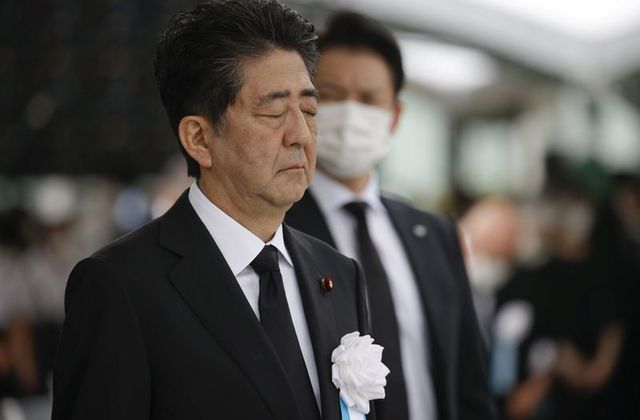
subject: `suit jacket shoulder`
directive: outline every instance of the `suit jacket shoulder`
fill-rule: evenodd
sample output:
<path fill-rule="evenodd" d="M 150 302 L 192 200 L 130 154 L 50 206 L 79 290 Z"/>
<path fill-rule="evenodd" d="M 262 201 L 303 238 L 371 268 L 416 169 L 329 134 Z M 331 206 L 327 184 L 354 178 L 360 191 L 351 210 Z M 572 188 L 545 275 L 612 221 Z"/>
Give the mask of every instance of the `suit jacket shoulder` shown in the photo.
<path fill-rule="evenodd" d="M 422 237 L 431 236 L 446 253 L 451 262 L 459 265 L 461 262 L 461 252 L 458 233 L 455 221 L 451 218 L 446 216 L 418 209 L 400 200 L 384 196 L 381 199 L 388 211 L 397 229 L 399 225 L 411 227 L 413 236 L 418 237 Z"/>

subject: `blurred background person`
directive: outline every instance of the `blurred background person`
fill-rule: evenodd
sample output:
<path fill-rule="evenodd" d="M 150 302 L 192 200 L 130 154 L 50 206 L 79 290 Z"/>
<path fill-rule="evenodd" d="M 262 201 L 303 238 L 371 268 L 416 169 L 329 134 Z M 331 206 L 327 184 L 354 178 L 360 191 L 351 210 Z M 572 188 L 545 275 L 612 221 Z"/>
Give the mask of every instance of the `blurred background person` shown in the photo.
<path fill-rule="evenodd" d="M 476 201 L 465 213 L 460 220 L 463 248 L 465 252 L 465 259 L 470 281 L 473 288 L 474 303 L 485 342 L 489 344 L 496 302 L 496 293 L 510 278 L 518 251 L 518 240 L 520 236 L 521 223 L 517 205 L 507 198 L 497 197 L 490 197 Z"/>
<path fill-rule="evenodd" d="M 548 258 L 537 260 L 537 264 L 528 266 L 515 261 L 511 278 L 498 292 L 492 347 L 492 375 L 505 375 L 499 371 L 511 370 L 510 381 L 493 381 L 492 388 L 497 395 L 504 395 L 504 413 L 507 418 L 520 419 L 593 419 L 622 418 L 622 406 L 616 394 L 616 374 L 620 361 L 624 330 L 616 302 L 619 280 L 618 265 L 613 263 L 607 249 L 614 244 L 599 234 L 602 215 L 586 181 L 567 168 L 568 162 L 549 160 L 550 175 L 546 192 L 539 204 L 541 212 L 541 232 Z M 506 360 L 509 353 L 500 353 L 505 324 L 518 330 L 512 360 Z M 517 303 L 519 311 L 512 310 Z"/>
<path fill-rule="evenodd" d="M 100 245 L 149 220 L 152 207 L 155 216 L 162 214 L 188 184 L 188 177 L 171 177 L 185 169 L 184 158 L 178 157 L 169 161 L 164 169 L 156 176 L 123 185 L 97 178 L 86 177 L 80 180 L 58 175 L 16 180 L 17 189 L 0 188 L 3 207 L 0 211 L 0 420 L 50 419 L 51 407 L 51 376 L 64 310 L 64 295 L 66 280 L 73 265 L 87 249 Z"/>
<path fill-rule="evenodd" d="M 33 321 L 29 308 L 28 291 L 23 283 L 25 266 L 22 254 L 28 245 L 28 230 L 30 221 L 24 211 L 16 209 L 0 213 L 0 396 L 19 396 L 35 392 L 38 388 L 38 380 L 36 359 L 33 342 Z"/>
<path fill-rule="evenodd" d="M 612 176 L 609 192 L 601 209 L 601 214 L 594 227 L 593 242 L 599 247 L 604 260 L 604 264 L 615 287 L 615 302 L 623 333 L 623 341 L 614 384 L 616 396 L 615 413 L 621 413 L 621 418 L 628 419 L 636 418 L 640 412 L 640 402 L 637 397 L 640 393 L 640 319 L 640 239 L 640 176 L 628 173 L 619 173 Z"/>
<path fill-rule="evenodd" d="M 316 118 L 318 127 L 318 171 L 309 190 L 287 213 L 286 223 L 325 241 L 361 263 L 367 276 L 374 334 L 378 342 L 384 347 L 383 360 L 392 372 L 387 376 L 386 399 L 375 402 L 377 419 L 492 419 L 492 408 L 486 383 L 485 355 L 472 303 L 455 225 L 449 220 L 420 211 L 396 200 L 381 197 L 375 165 L 389 153 L 390 134 L 396 129 L 402 106 L 397 96 L 405 81 L 399 47 L 391 32 L 373 19 L 353 12 L 341 12 L 331 16 L 319 38 L 320 56 L 315 84 L 321 96 Z"/>

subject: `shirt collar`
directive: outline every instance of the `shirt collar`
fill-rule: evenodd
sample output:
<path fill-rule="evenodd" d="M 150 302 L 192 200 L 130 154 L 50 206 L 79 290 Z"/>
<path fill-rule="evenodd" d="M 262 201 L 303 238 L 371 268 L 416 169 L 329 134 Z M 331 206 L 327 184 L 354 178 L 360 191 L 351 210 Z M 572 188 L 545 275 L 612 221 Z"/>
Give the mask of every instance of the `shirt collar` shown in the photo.
<path fill-rule="evenodd" d="M 207 198 L 199 188 L 195 181 L 190 188 L 188 196 L 191 204 L 211 235 L 234 275 L 236 276 L 250 265 L 250 264 L 266 245 L 272 245 L 277 248 L 280 254 L 289 265 L 294 266 L 285 246 L 282 225 L 278 227 L 272 239 L 266 243 L 220 209 Z"/>
<path fill-rule="evenodd" d="M 339 210 L 345 205 L 354 201 L 362 201 L 367 203 L 372 210 L 384 212 L 385 209 L 380 198 L 380 192 L 378 184 L 378 177 L 377 172 L 373 171 L 365 188 L 360 192 L 356 194 L 337 181 L 333 179 L 318 170 L 311 185 L 310 189 L 323 212 L 327 213 Z"/>

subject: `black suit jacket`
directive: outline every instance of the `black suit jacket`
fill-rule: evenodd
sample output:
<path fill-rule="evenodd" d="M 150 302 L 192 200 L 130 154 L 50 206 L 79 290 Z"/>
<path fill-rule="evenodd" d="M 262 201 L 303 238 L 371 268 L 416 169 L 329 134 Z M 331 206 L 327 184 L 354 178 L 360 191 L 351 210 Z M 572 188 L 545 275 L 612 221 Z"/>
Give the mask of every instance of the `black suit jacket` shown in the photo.
<path fill-rule="evenodd" d="M 274 350 L 220 251 L 191 206 L 186 192 L 165 215 L 106 247 L 78 264 L 70 276 L 65 299 L 66 318 L 62 332 L 54 376 L 53 420 L 85 419 L 142 420 L 180 419 L 301 420 L 293 401 L 294 394 Z M 295 266 L 318 371 L 323 419 L 339 420 L 339 395 L 331 381 L 331 353 L 343 335 L 354 330 L 368 332 L 366 290 L 360 270 L 355 262 L 342 256 L 320 241 L 285 225 L 284 238 Z M 331 276 L 335 287 L 328 293 L 321 288 L 320 278 Z"/>
<path fill-rule="evenodd" d="M 455 224 L 449 219 L 420 211 L 400 202 L 383 197 L 382 201 L 403 244 L 418 284 L 429 331 L 428 338 L 432 356 L 431 373 L 435 388 L 439 420 L 494 419 L 493 404 L 487 387 L 486 358 L 485 351 L 479 331 L 471 297 L 470 289 L 461 253 Z M 326 220 L 311 193 L 307 191 L 302 200 L 295 204 L 287 214 L 285 221 L 290 225 L 308 233 L 335 247 L 335 243 L 327 225 Z"/>

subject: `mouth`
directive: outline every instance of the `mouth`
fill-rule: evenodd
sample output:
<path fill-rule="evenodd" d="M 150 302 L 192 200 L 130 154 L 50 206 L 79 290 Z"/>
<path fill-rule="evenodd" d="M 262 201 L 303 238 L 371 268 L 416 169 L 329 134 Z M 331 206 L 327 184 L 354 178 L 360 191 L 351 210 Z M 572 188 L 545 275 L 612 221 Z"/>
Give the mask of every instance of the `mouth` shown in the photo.
<path fill-rule="evenodd" d="M 304 164 L 302 163 L 297 163 L 299 164 L 294 164 L 289 166 L 282 170 L 283 171 L 291 171 L 300 170 L 304 170 Z"/>

